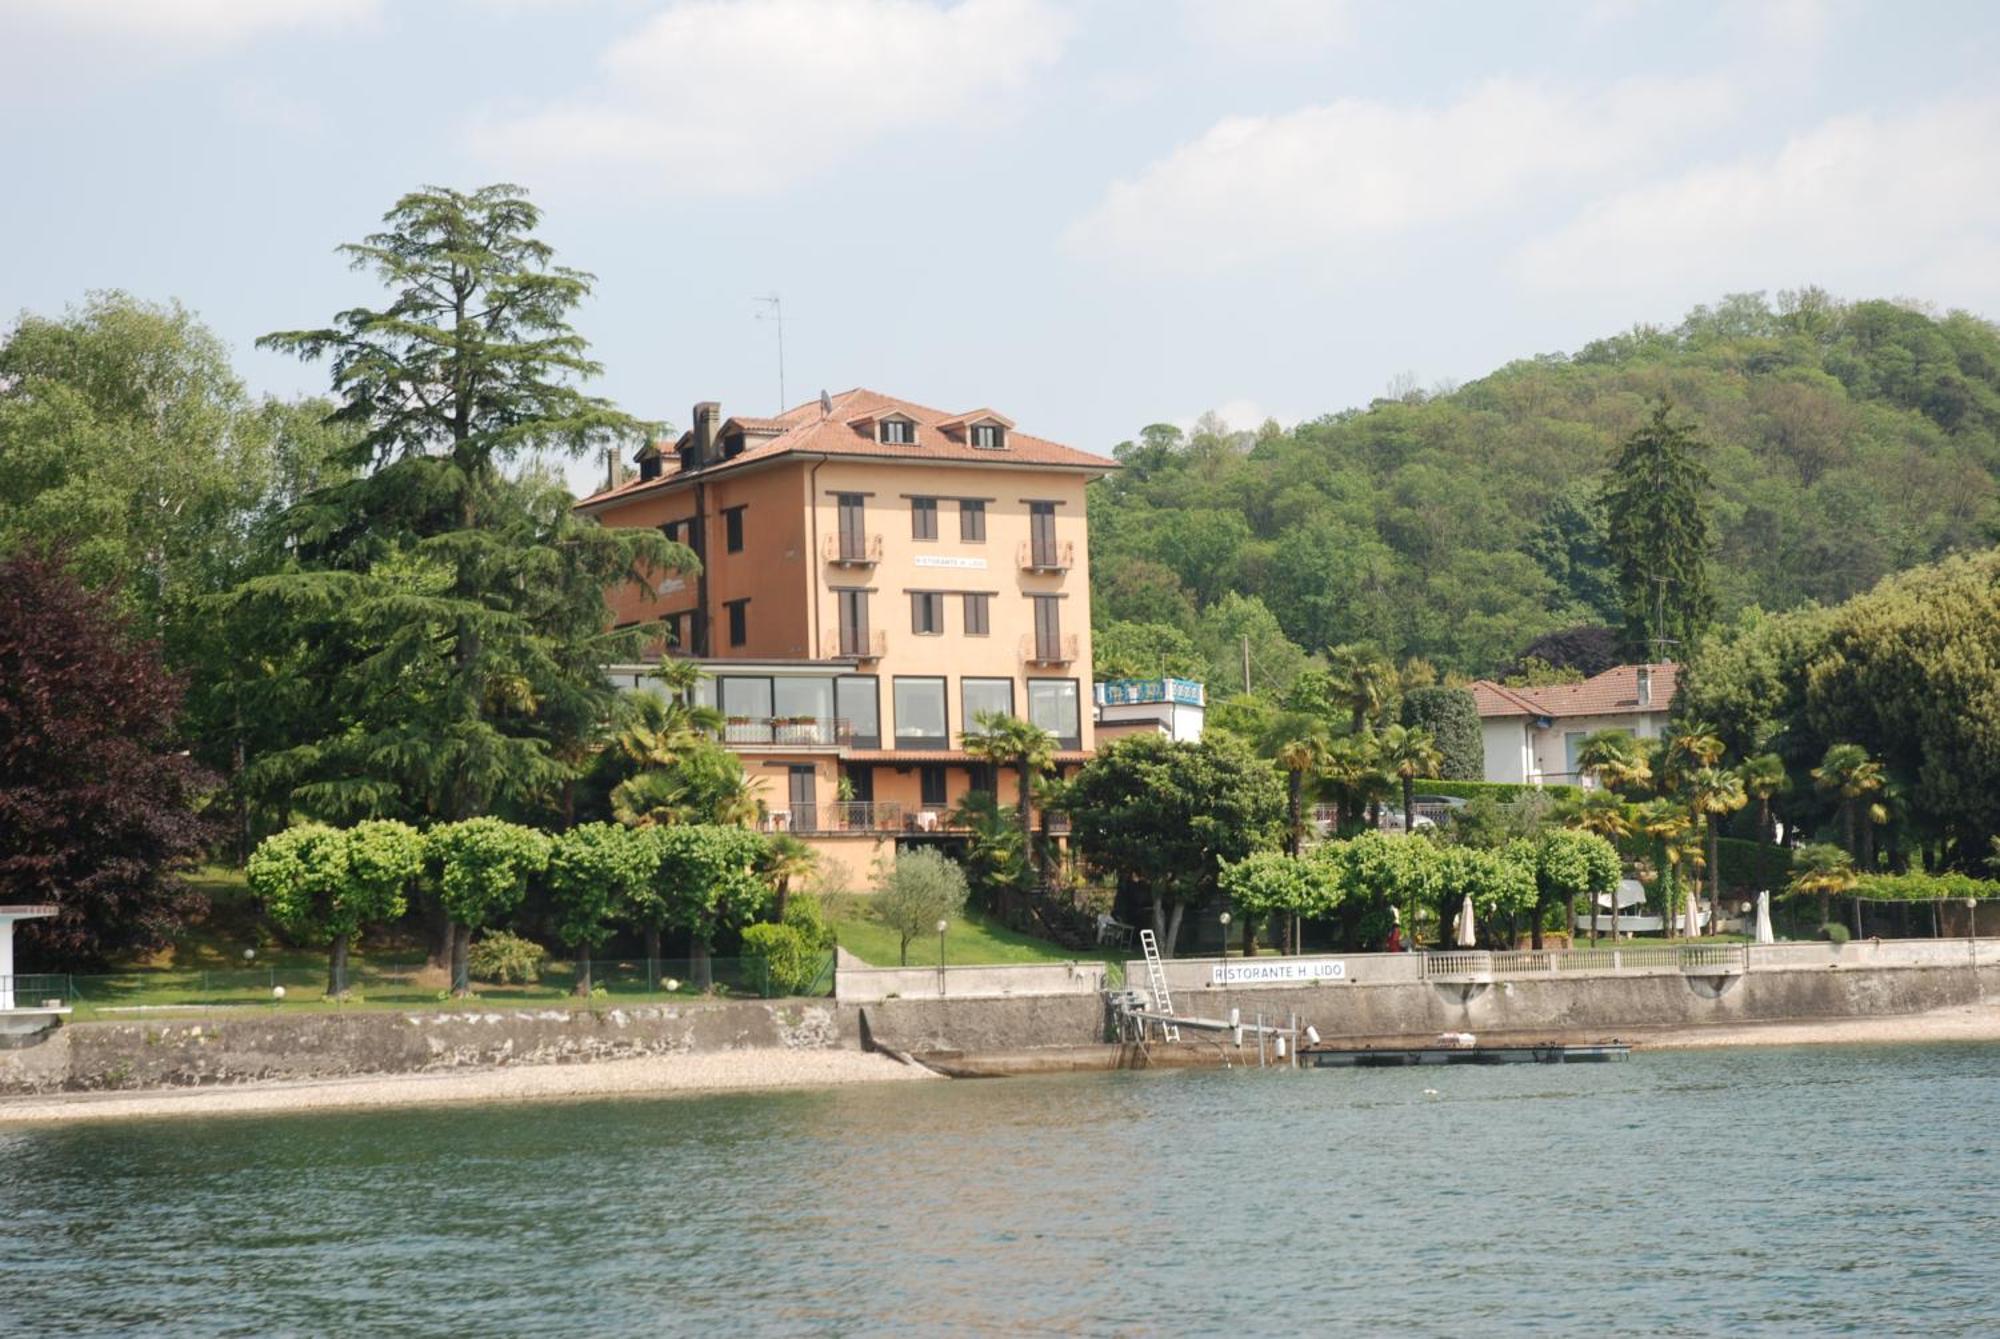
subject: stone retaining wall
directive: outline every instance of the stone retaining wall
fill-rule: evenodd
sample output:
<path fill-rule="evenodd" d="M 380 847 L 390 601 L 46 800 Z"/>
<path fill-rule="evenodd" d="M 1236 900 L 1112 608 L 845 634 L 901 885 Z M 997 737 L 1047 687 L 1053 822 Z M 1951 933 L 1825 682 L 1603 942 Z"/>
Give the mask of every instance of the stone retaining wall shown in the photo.
<path fill-rule="evenodd" d="M 611 1058 L 748 1049 L 829 1049 L 856 1046 L 855 1017 L 824 1000 L 726 1001 L 579 1010 L 477 1007 L 231 1017 L 223 1010 L 146 1022 L 91 1022 L 61 1027 L 0 1053 L 0 1093 L 133 1089 L 401 1074 L 520 1064 L 578 1063 Z"/>

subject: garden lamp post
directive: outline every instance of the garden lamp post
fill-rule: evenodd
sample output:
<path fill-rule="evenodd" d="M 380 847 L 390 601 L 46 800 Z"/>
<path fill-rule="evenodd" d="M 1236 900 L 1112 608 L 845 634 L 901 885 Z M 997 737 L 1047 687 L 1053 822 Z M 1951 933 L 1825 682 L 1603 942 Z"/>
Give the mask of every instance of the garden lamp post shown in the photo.
<path fill-rule="evenodd" d="M 938 979 L 940 997 L 944 996 L 946 979 L 945 964 L 945 938 L 949 925 L 948 919 L 941 918 L 935 923 L 939 939 Z"/>
<path fill-rule="evenodd" d="M 1231 913 L 1226 910 L 1220 914 L 1219 919 L 1222 932 L 1221 957 L 1226 961 L 1228 950 L 1228 933 L 1232 918 Z"/>
<path fill-rule="evenodd" d="M 1963 901 L 1968 913 L 1968 923 L 1967 934 L 1969 955 L 1972 962 L 1976 968 L 1977 951 L 1976 946 L 1976 920 L 1977 898 L 1968 895 Z"/>

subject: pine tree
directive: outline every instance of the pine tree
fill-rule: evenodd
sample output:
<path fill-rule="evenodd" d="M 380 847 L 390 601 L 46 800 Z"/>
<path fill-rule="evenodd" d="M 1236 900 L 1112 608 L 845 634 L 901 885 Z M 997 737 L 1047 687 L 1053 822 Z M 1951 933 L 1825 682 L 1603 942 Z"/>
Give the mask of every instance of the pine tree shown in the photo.
<path fill-rule="evenodd" d="M 1714 599 L 1708 580 L 1708 562 L 1712 547 L 1709 505 L 1712 483 L 1702 458 L 1708 447 L 1688 424 L 1674 422 L 1667 400 L 1657 402 L 1651 419 L 1624 443 L 1606 478 L 1604 498 L 1608 524 L 1607 545 L 1615 566 L 1629 650 L 1645 659 L 1669 659 L 1674 648 L 1686 648 L 1713 617 Z"/>
<path fill-rule="evenodd" d="M 249 769 L 267 793 L 330 820 L 398 816 L 425 823 L 464 820 L 502 810 L 560 823 L 568 817 L 567 789 L 609 716 L 613 691 L 601 672 L 607 659 L 637 654 L 644 627 L 607 634 L 606 586 L 697 566 L 691 553 L 646 529 L 608 529 L 578 515 L 538 463 L 545 453 L 576 455 L 643 434 L 646 426 L 578 387 L 599 371 L 568 318 L 590 290 L 590 275 L 553 264 L 553 251 L 534 235 L 540 216 L 519 188 L 501 185 L 466 193 L 432 187 L 401 198 L 385 217 L 386 229 L 343 251 L 390 290 L 386 306 L 342 311 L 327 328 L 267 335 L 264 346 L 331 362 L 336 421 L 353 432 L 352 475 L 308 493 L 284 518 L 297 548 L 293 565 L 238 588 L 245 623 L 307 652 L 301 675 L 322 690 L 296 712 L 293 738 Z M 452 938 L 454 958 L 465 952 L 463 924 Z"/>

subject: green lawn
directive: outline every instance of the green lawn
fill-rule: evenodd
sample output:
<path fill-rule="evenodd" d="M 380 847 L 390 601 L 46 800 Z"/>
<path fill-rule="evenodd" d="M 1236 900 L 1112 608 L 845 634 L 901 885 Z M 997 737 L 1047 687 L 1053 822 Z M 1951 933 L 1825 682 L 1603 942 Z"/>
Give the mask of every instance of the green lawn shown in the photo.
<path fill-rule="evenodd" d="M 1083 961 L 1122 962 L 1128 954 L 1120 949 L 1071 949 L 991 923 L 976 913 L 969 912 L 953 921 L 945 936 L 944 955 L 947 965 L 978 965 Z M 840 947 L 875 966 L 900 966 L 898 933 L 866 914 L 864 904 L 829 916 Z M 933 932 L 910 942 L 909 965 L 934 967 L 938 960 L 938 938 Z"/>

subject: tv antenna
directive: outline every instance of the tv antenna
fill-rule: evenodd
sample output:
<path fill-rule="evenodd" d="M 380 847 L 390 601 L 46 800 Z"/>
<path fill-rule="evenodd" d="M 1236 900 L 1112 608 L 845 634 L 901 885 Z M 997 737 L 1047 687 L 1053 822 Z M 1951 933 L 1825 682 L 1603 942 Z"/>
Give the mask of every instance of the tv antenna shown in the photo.
<path fill-rule="evenodd" d="M 777 357 L 779 396 L 776 412 L 782 414 L 787 407 L 785 392 L 783 324 L 781 297 L 777 292 L 756 296 L 752 299 L 758 308 L 754 318 L 761 321 L 769 320 L 775 323 L 777 340 Z"/>

